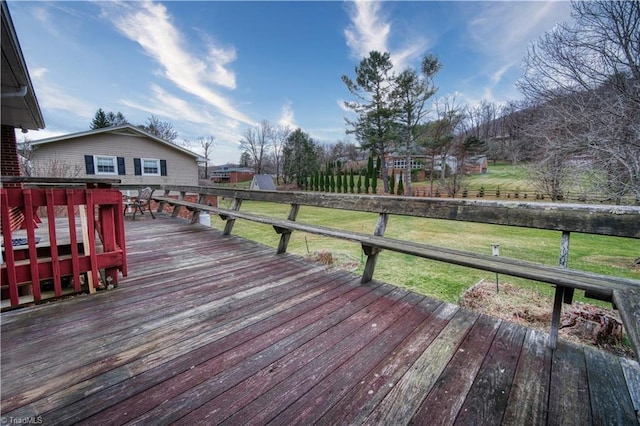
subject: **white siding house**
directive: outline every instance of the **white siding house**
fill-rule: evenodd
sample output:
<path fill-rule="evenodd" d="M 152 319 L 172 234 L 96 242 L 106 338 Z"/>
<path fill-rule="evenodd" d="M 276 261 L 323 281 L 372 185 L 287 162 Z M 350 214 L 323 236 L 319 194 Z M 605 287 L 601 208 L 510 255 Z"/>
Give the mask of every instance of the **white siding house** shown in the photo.
<path fill-rule="evenodd" d="M 203 159 L 197 154 L 169 142 L 165 141 L 131 125 L 124 125 L 59 136 L 31 142 L 31 167 L 33 176 L 82 177 L 98 177 L 119 178 L 124 185 L 157 185 L 162 184 L 185 185 L 198 185 L 198 162 Z"/>

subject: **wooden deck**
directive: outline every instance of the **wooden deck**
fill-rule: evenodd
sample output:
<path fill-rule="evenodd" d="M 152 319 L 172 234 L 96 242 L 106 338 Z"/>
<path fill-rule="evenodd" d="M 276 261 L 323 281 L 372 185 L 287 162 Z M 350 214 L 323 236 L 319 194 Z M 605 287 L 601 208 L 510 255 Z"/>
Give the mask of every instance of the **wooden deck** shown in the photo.
<path fill-rule="evenodd" d="M 78 423 L 90 425 L 139 424 L 316 424 L 509 424 L 602 424 L 631 425 L 639 423 L 640 395 L 640 368 L 637 362 L 620 359 L 603 352 L 561 341 L 553 354 L 546 345 L 547 335 L 475 313 L 375 281 L 362 286 L 355 275 L 319 266 L 292 255 L 275 255 L 275 250 L 235 237 L 222 237 L 218 231 L 161 216 L 156 220 L 126 220 L 129 273 L 118 289 L 7 313 L 1 315 L 2 420 L 40 419 L 45 425 Z"/>

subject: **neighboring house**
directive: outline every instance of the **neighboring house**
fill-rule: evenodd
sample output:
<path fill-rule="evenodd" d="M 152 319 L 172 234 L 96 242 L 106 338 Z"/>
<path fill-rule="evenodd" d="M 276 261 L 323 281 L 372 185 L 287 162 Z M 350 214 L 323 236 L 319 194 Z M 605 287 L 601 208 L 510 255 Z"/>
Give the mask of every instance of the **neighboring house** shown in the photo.
<path fill-rule="evenodd" d="M 156 137 L 136 127 L 129 125 L 123 125 L 64 135 L 31 142 L 31 160 L 34 177 L 51 174 L 52 167 L 61 170 L 72 170 L 75 177 L 99 177 L 120 178 L 123 185 L 157 185 L 161 184 L 184 185 L 198 185 L 198 162 L 205 161 L 199 155 L 179 146 Z"/>
<path fill-rule="evenodd" d="M 254 173 L 252 169 L 244 167 L 239 167 L 232 165 L 223 165 L 221 166 L 214 166 L 210 174 L 210 179 L 217 183 L 235 183 L 248 181 L 252 180 Z"/>
<path fill-rule="evenodd" d="M 483 174 L 488 172 L 488 164 L 486 155 L 476 155 L 467 157 L 464 162 L 464 168 L 463 170 L 465 174 Z M 419 171 L 418 179 L 425 179 L 425 170 L 431 169 L 432 156 L 421 154 L 412 155 L 411 162 L 412 160 L 411 168 Z M 445 163 L 448 169 L 451 173 L 456 173 L 459 167 L 457 158 L 448 154 L 444 159 L 440 156 L 433 157 L 433 170 L 439 173 L 442 169 L 442 164 Z M 391 154 L 387 159 L 387 168 L 391 174 L 392 168 L 397 176 L 401 173 L 405 173 L 406 165 L 406 156 L 395 154 Z"/>
<path fill-rule="evenodd" d="M 2 72 L 1 85 L 1 135 L 0 158 L 0 174 L 6 176 L 21 176 L 19 164 L 15 130 L 20 129 L 24 134 L 29 130 L 43 129 L 45 124 L 33 87 L 6 1 L 0 2 L 1 10 L 1 43 L 2 59 L 1 68 Z M 9 184 L 4 187 L 15 186 L 20 186 L 20 184 Z"/>
<path fill-rule="evenodd" d="M 488 161 L 486 155 L 476 155 L 468 157 L 465 161 L 465 166 L 464 164 L 466 174 L 486 174 L 488 171 Z"/>
<path fill-rule="evenodd" d="M 273 179 L 271 175 L 254 175 L 253 179 L 250 186 L 250 190 L 271 190 L 273 191 L 277 189 L 274 183 Z"/>

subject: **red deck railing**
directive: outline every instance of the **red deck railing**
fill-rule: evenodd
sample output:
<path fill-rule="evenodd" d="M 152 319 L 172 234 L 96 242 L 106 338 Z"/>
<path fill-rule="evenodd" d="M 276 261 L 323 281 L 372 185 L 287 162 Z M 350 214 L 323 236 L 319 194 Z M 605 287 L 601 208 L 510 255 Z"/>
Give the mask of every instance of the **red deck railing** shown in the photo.
<path fill-rule="evenodd" d="M 63 296 L 63 278 L 72 280 L 72 292 L 80 292 L 87 289 L 92 293 L 101 277 L 99 270 L 104 270 L 104 278 L 109 284 L 118 285 L 118 270 L 126 277 L 127 269 L 122 197 L 118 189 L 102 188 L 1 188 L 0 193 L 0 216 L 2 223 L 3 245 L 2 249 L 3 261 L 0 272 L 3 299 L 9 298 L 11 308 L 25 303 L 21 296 L 33 296 L 26 299 L 28 303 L 39 303 L 43 298 L 42 281 L 53 281 L 53 297 Z M 26 230 L 26 237 L 15 246 L 11 242 L 17 236 L 24 235 Z M 39 224 L 38 212 L 48 219 Z M 85 279 L 86 289 L 82 287 L 81 274 Z M 16 232 L 17 225 L 23 229 Z"/>

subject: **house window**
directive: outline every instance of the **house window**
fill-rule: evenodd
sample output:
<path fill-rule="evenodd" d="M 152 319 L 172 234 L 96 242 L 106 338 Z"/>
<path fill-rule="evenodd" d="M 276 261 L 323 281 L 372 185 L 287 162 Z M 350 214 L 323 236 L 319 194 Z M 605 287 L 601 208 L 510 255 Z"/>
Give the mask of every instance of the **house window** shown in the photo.
<path fill-rule="evenodd" d="M 142 175 L 147 175 L 160 176 L 160 159 L 145 159 L 141 159 L 142 165 Z"/>
<path fill-rule="evenodd" d="M 114 175 L 118 174 L 117 162 L 117 158 L 110 156 L 94 156 L 95 166 L 95 174 L 103 174 Z"/>

